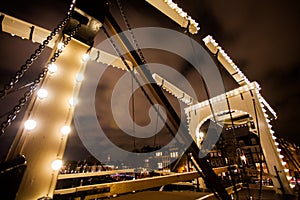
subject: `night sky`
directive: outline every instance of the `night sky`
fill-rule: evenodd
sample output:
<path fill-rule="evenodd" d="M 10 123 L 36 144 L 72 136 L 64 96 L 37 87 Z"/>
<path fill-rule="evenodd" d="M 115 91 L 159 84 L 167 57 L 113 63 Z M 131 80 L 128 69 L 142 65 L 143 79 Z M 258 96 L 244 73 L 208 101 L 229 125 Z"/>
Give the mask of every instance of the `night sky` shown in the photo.
<path fill-rule="evenodd" d="M 231 0 L 227 1 L 205 0 L 200 1 L 190 0 L 177 0 L 176 3 L 199 23 L 201 28 L 198 34 L 191 37 L 201 43 L 202 38 L 209 34 L 217 41 L 247 77 L 251 81 L 257 81 L 262 88 L 261 93 L 278 115 L 278 119 L 273 124 L 275 132 L 281 137 L 300 146 L 300 128 L 298 119 L 300 96 L 300 62 L 299 58 L 300 46 L 300 2 L 296 0 L 282 1 L 278 0 L 254 1 L 245 1 Z M 65 17 L 70 1 L 52 0 L 37 1 L 31 0 L 27 1 L 19 0 L 0 0 L 0 11 L 4 13 L 51 30 Z M 4 33 L 0 33 L 0 84 L 1 88 L 13 75 L 33 52 L 38 45 Z M 160 27 L 167 28 L 184 33 L 185 30 L 147 3 L 141 0 L 122 0 L 124 10 L 132 28 L 145 27 Z M 101 118 L 108 112 L 105 102 L 110 102 L 111 89 L 116 80 L 123 72 L 113 68 L 108 70 L 107 74 L 104 78 L 103 85 L 99 85 L 96 96 L 97 102 L 102 101 L 96 107 L 99 118 L 109 133 L 114 134 L 118 131 L 109 118 Z M 162 63 L 176 68 L 190 80 L 193 87 L 197 87 L 197 81 L 193 74 L 184 61 L 167 54 L 162 57 L 162 52 L 151 50 L 144 50 L 144 55 L 147 61 Z M 75 132 L 70 135 L 65 157 L 72 159 L 77 155 L 81 158 L 89 154 L 84 149 Z M 17 86 L 18 87 L 30 82 L 45 63 L 51 50 L 46 50 L 36 62 Z M 7 130 L 6 134 L 0 137 L 1 147 L 1 156 L 6 153 L 22 118 L 22 112 L 11 127 Z M 1 122 L 5 119 L 4 114 L 14 106 L 24 90 L 18 90 L 4 100 L 0 100 L 0 110 Z M 136 115 L 140 124 L 146 124 L 148 119 L 144 120 L 143 105 L 144 100 L 140 96 L 141 100 L 136 102 Z M 127 30 L 114 0 L 110 11 L 124 30 Z M 229 75 L 224 70 L 223 74 L 226 91 L 232 89 L 237 86 Z M 95 46 L 106 38 L 101 31 L 95 38 Z M 197 96 L 199 101 L 206 99 L 200 87 Z"/>

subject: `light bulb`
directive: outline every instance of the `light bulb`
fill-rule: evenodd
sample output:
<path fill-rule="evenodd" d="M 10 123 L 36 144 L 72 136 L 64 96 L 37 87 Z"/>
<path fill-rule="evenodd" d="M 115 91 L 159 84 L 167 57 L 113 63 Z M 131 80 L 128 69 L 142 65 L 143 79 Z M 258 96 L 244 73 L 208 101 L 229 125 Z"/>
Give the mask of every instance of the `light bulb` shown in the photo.
<path fill-rule="evenodd" d="M 286 173 L 290 172 L 289 171 L 289 169 L 285 168 L 284 171 Z"/>
<path fill-rule="evenodd" d="M 280 159 L 284 158 L 284 156 L 280 154 L 279 157 L 280 158 L 282 158 Z"/>
<path fill-rule="evenodd" d="M 84 61 L 88 61 L 90 57 L 89 54 L 86 53 L 82 55 L 82 60 Z"/>
<path fill-rule="evenodd" d="M 25 129 L 28 130 L 33 130 L 36 126 L 36 121 L 34 120 L 27 120 L 24 124 Z"/>
<path fill-rule="evenodd" d="M 84 75 L 80 73 L 78 75 L 77 73 L 76 80 L 76 81 L 80 82 L 84 80 Z"/>
<path fill-rule="evenodd" d="M 55 73 L 57 70 L 57 65 L 53 63 L 51 63 L 48 65 L 48 69 L 50 73 Z"/>
<path fill-rule="evenodd" d="M 59 170 L 62 166 L 62 160 L 58 159 L 56 160 L 54 160 L 51 165 L 52 169 L 56 171 L 57 170 Z"/>
<path fill-rule="evenodd" d="M 61 133 L 64 135 L 68 135 L 70 133 L 71 129 L 69 126 L 63 126 L 61 129 Z"/>
<path fill-rule="evenodd" d="M 65 47 L 64 43 L 60 42 L 57 47 L 58 49 L 63 50 Z"/>
<path fill-rule="evenodd" d="M 282 165 L 285 166 L 287 163 L 284 161 L 282 161 Z"/>
<path fill-rule="evenodd" d="M 75 106 L 78 102 L 78 100 L 77 99 L 72 97 L 72 98 L 69 99 L 69 102 L 70 106 Z"/>
<path fill-rule="evenodd" d="M 41 99 L 43 99 L 47 97 L 48 95 L 48 91 L 45 89 L 39 89 L 37 93 L 38 97 Z"/>

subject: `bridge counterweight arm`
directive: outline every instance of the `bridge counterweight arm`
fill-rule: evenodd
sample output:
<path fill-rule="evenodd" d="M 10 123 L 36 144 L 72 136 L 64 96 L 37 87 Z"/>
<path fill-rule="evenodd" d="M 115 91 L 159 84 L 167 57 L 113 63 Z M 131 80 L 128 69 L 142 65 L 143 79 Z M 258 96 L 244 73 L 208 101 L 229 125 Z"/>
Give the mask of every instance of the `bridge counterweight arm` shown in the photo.
<path fill-rule="evenodd" d="M 212 37 L 213 36 L 207 35 L 203 40 L 206 46 L 211 52 L 211 53 L 216 54 L 216 56 L 218 60 L 229 73 L 240 86 L 249 85 L 250 83 L 249 79 L 244 75 L 244 74 L 233 61 L 219 45 Z M 277 118 L 277 114 L 276 113 L 263 97 L 261 97 L 263 103 L 274 117 L 275 119 Z"/>
<path fill-rule="evenodd" d="M 147 2 L 159 10 L 178 24 L 182 27 L 187 28 L 190 33 L 193 34 L 197 34 L 200 29 L 197 22 L 190 16 L 179 7 L 178 6 L 176 3 L 172 2 L 172 0 L 146 0 Z"/>
<path fill-rule="evenodd" d="M 154 80 L 155 80 L 158 85 L 171 94 L 181 101 L 190 106 L 191 105 L 198 103 L 198 101 L 194 99 L 194 98 L 187 94 L 183 91 L 175 86 L 171 83 L 160 76 L 158 74 L 154 73 L 153 72 L 152 76 Z"/>
<path fill-rule="evenodd" d="M 17 36 L 23 39 L 31 40 L 32 42 L 41 43 L 50 35 L 51 31 L 33 24 L 2 13 L 0 13 L 0 14 L 3 18 L 1 25 L 2 29 L 2 31 L 12 35 L 13 36 Z M 123 70 L 127 70 L 127 68 L 119 57 L 99 49 L 93 47 L 90 52 L 90 56 L 92 60 L 113 66 Z M 54 48 L 55 42 L 58 40 L 58 36 L 55 36 L 49 43 L 47 46 L 50 48 Z M 131 62 L 127 60 L 128 66 L 132 66 Z"/>

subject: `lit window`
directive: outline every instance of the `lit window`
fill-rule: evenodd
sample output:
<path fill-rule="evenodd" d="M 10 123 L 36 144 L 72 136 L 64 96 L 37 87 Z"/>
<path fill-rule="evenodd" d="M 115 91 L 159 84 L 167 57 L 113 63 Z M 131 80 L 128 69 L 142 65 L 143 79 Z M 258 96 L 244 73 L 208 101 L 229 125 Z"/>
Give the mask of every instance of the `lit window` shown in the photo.
<path fill-rule="evenodd" d="M 156 156 L 162 156 L 162 152 L 156 152 Z"/>
<path fill-rule="evenodd" d="M 158 167 L 158 169 L 162 169 L 163 167 L 162 168 L 162 163 L 157 163 Z"/>
<path fill-rule="evenodd" d="M 170 155 L 171 158 L 177 158 L 178 156 L 178 152 L 171 152 Z"/>

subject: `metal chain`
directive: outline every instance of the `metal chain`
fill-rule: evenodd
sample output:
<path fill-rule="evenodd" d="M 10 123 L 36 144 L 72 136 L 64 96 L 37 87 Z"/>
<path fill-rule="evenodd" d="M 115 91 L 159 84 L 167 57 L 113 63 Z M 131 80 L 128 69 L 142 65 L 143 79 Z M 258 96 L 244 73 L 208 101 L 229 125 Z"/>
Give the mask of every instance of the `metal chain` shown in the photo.
<path fill-rule="evenodd" d="M 120 0 L 117 0 L 118 6 L 120 10 L 121 14 L 125 24 L 126 24 L 127 28 L 128 29 L 133 42 L 144 65 L 146 62 L 146 60 L 145 59 L 142 51 L 138 44 L 138 43 L 135 37 L 131 27 L 128 20 L 126 16 Z"/>
<path fill-rule="evenodd" d="M 71 17 L 73 8 L 74 8 L 75 1 L 74 0 L 70 6 L 69 13 L 68 11 L 67 15 L 57 26 L 50 34 L 39 46 L 35 51 L 25 62 L 21 67 L 10 80 L 7 84 L 4 85 L 2 90 L 0 92 L 0 99 L 2 99 L 7 95 L 8 91 L 12 89 L 17 82 L 22 78 L 26 71 L 30 68 L 33 63 L 39 56 L 43 51 L 45 48 L 53 38 L 53 37 L 57 35 L 60 30 L 68 23 Z"/>
<path fill-rule="evenodd" d="M 18 104 L 14 106 L 15 107 L 11 110 L 9 112 L 5 121 L 1 123 L 1 128 L 0 137 L 3 133 L 4 135 L 5 130 L 10 126 L 13 120 L 15 120 L 15 119 L 17 115 L 25 104 L 26 104 L 28 100 L 41 82 L 42 82 L 47 74 L 48 70 L 48 65 L 54 63 L 58 57 L 59 57 L 62 52 L 61 48 L 60 50 L 59 48 L 55 54 L 51 57 L 50 61 L 46 66 L 42 68 L 42 71 L 34 81 L 33 83 L 27 91 L 26 91 L 21 99 L 19 99 Z M 65 48 L 71 40 L 74 35 L 78 32 L 81 26 L 80 22 L 75 28 L 69 35 L 65 40 L 64 42 Z"/>

